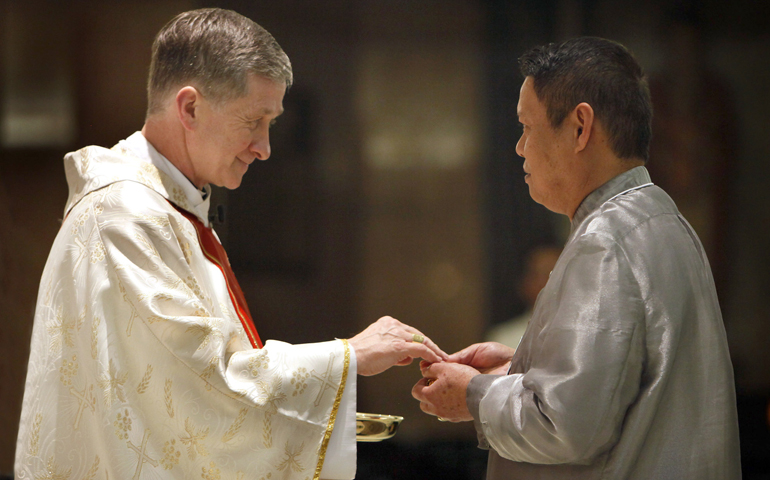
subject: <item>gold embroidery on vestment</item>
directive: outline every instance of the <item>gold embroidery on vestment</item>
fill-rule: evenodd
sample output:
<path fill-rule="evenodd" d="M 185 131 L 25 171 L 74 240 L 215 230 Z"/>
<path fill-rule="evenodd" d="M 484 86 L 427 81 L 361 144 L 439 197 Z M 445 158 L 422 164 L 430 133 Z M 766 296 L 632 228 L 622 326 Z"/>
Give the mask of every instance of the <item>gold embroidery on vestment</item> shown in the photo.
<path fill-rule="evenodd" d="M 68 321 L 64 318 L 63 311 L 63 307 L 60 305 L 57 310 L 54 321 L 50 323 L 47 327 L 48 334 L 50 335 L 49 349 L 51 353 L 55 353 L 64 345 L 70 347 L 74 347 L 71 330 L 74 330 L 74 323 Z"/>
<path fill-rule="evenodd" d="M 221 472 L 213 461 L 210 461 L 209 468 L 202 467 L 202 478 L 205 480 L 221 480 Z"/>
<path fill-rule="evenodd" d="M 139 480 L 144 463 L 150 463 L 154 467 L 158 467 L 158 462 L 150 457 L 146 452 L 146 448 L 150 434 L 150 429 L 145 429 L 140 448 L 136 446 L 129 440 L 127 442 L 127 447 L 135 451 L 138 455 L 138 461 L 133 480 Z"/>
<path fill-rule="evenodd" d="M 145 373 L 137 387 L 136 390 L 138 394 L 144 394 L 147 389 L 151 380 L 152 373 L 153 369 L 152 365 L 148 364 Z"/>
<path fill-rule="evenodd" d="M 103 373 L 98 381 L 100 387 L 103 391 L 104 404 L 108 407 L 112 406 L 113 398 L 117 398 L 121 402 L 125 403 L 127 400 L 123 389 L 123 385 L 129 376 L 127 372 L 122 373 L 114 367 L 113 359 L 109 359 L 109 370 Z"/>
<path fill-rule="evenodd" d="M 63 385 L 68 386 L 72 386 L 72 378 L 77 375 L 78 370 L 79 366 L 77 359 L 77 354 L 73 354 L 72 360 L 63 359 L 61 367 L 59 369 L 60 375 L 60 379 Z"/>
<path fill-rule="evenodd" d="M 291 382 L 294 386 L 294 390 L 291 395 L 293 396 L 301 395 L 305 390 L 308 384 L 306 380 L 308 379 L 310 375 L 304 367 L 300 367 L 295 371 L 293 372 Z"/>
<path fill-rule="evenodd" d="M 82 391 L 77 390 L 73 387 L 70 388 L 70 393 L 75 397 L 79 404 L 73 427 L 74 430 L 78 430 L 83 413 L 86 408 L 90 409 L 92 413 L 95 413 L 96 399 L 93 393 L 94 384 L 89 385 L 86 385 Z"/>
<path fill-rule="evenodd" d="M 97 359 L 98 332 L 98 328 L 101 321 L 99 317 L 94 317 L 92 324 L 91 337 L 91 355 L 92 359 Z"/>
<path fill-rule="evenodd" d="M 239 412 L 238 416 L 229 428 L 222 437 L 222 442 L 226 443 L 233 439 L 240 429 L 241 428 L 249 409 L 247 408 L 242 408 Z"/>
<path fill-rule="evenodd" d="M 43 420 L 43 416 L 41 413 L 37 413 L 34 418 L 30 438 L 30 445 L 29 452 L 30 456 L 37 456 L 39 452 L 39 448 L 40 428 Z"/>
<path fill-rule="evenodd" d="M 168 470 L 172 469 L 175 465 L 179 464 L 181 453 L 176 447 L 176 442 L 175 438 L 165 442 L 163 449 L 164 456 L 160 461 L 164 469 Z"/>
<path fill-rule="evenodd" d="M 337 389 L 338 385 L 331 379 L 333 372 L 333 363 L 336 356 L 332 353 L 329 358 L 326 371 L 323 375 L 319 375 L 315 370 L 311 370 L 311 376 L 321 383 L 320 389 L 314 403 L 317 408 L 320 404 L 323 396 L 327 389 Z"/>
<path fill-rule="evenodd" d="M 264 381 L 259 381 L 255 384 L 260 392 L 257 402 L 266 406 L 264 418 L 263 431 L 263 443 L 266 448 L 272 448 L 272 425 L 271 423 L 272 417 L 277 411 L 279 403 L 283 401 L 288 397 L 281 391 L 282 387 L 282 378 L 278 377 L 274 377 L 269 384 Z"/>
<path fill-rule="evenodd" d="M 100 459 L 98 455 L 95 458 L 94 462 L 91 467 L 87 473 L 85 477 L 83 477 L 83 480 L 94 480 L 95 477 L 100 463 Z"/>
<path fill-rule="evenodd" d="M 201 317 L 201 320 L 188 327 L 186 331 L 188 333 L 192 333 L 198 337 L 200 342 L 197 350 L 200 350 L 206 347 L 212 339 L 218 339 L 223 340 L 223 336 L 212 318 L 208 317 Z"/>
<path fill-rule="evenodd" d="M 212 376 L 215 371 L 219 363 L 219 357 L 216 355 L 211 358 L 207 367 L 202 373 L 200 377 L 206 384 L 205 386 L 206 390 L 210 391 L 213 388 L 208 379 Z"/>
<path fill-rule="evenodd" d="M 197 453 L 204 457 L 209 455 L 205 446 L 202 442 L 205 440 L 209 432 L 209 427 L 202 429 L 197 429 L 192 423 L 188 416 L 185 420 L 185 430 L 188 436 L 180 437 L 181 442 L 187 446 L 188 450 L 188 455 L 191 460 L 195 460 Z"/>
<path fill-rule="evenodd" d="M 135 239 L 140 243 L 141 243 L 145 250 L 150 253 L 152 257 L 160 258 L 160 255 L 153 243 L 148 240 L 145 236 L 140 233 L 135 233 Z"/>
<path fill-rule="evenodd" d="M 313 479 L 319 480 L 327 449 L 341 401 L 344 390 L 347 380 L 351 354 L 349 344 L 346 339 L 341 339 L 344 347 L 344 362 L 342 376 L 331 413 L 329 418 L 329 422 L 319 451 L 319 458 Z"/>
<path fill-rule="evenodd" d="M 174 413 L 175 415 L 173 404 L 173 399 L 171 389 L 172 391 L 172 380 L 167 378 L 165 382 L 164 393 L 164 399 L 167 412 L 170 418 L 174 418 Z"/>
<path fill-rule="evenodd" d="M 118 412 L 116 419 L 113 424 L 117 438 L 121 440 L 127 440 L 129 436 L 129 433 L 132 429 L 132 420 L 129 413 L 128 409 L 126 409 L 122 412 Z"/>
<path fill-rule="evenodd" d="M 267 350 L 261 349 L 253 352 L 252 356 L 248 362 L 248 367 L 249 371 L 253 377 L 259 376 L 260 368 L 266 370 L 268 369 L 269 363 L 269 358 Z"/>
<path fill-rule="evenodd" d="M 287 457 L 276 467 L 280 472 L 288 468 L 292 471 L 299 473 L 305 469 L 297 458 L 301 455 L 304 448 L 304 443 L 300 444 L 299 447 L 291 448 L 287 440 L 284 453 Z"/>
<path fill-rule="evenodd" d="M 101 242 L 97 241 L 95 248 L 91 251 L 90 261 L 93 265 L 104 260 L 105 256 L 105 251 L 104 246 Z"/>
<path fill-rule="evenodd" d="M 58 472 L 58 466 L 55 464 L 53 455 L 46 461 L 46 468 L 44 473 L 35 476 L 35 480 L 68 480 L 71 474 L 72 468 L 71 466 L 66 472 Z"/>

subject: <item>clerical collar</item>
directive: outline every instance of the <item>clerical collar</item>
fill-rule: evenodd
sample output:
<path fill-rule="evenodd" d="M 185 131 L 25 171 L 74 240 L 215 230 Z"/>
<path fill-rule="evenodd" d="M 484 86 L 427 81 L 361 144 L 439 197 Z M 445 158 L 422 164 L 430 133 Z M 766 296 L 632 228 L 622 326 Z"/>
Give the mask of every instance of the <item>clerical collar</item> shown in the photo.
<path fill-rule="evenodd" d="M 211 189 L 210 185 L 205 185 L 202 189 L 198 189 L 185 175 L 164 156 L 158 152 L 150 142 L 143 136 L 141 132 L 136 132 L 124 140 L 121 140 L 118 145 L 122 147 L 141 160 L 145 161 L 152 164 L 171 178 L 182 190 L 188 201 L 194 208 L 194 214 L 200 218 L 204 225 L 209 226 L 208 214 L 210 205 L 210 197 Z"/>

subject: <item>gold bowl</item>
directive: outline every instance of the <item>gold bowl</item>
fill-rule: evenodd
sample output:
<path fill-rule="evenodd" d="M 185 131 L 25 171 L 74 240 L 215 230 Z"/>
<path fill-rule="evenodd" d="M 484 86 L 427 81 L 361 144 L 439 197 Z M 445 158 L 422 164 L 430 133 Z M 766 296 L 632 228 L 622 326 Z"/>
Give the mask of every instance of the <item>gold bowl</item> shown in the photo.
<path fill-rule="evenodd" d="M 399 416 L 362 413 L 356 413 L 356 438 L 358 442 L 378 442 L 390 438 L 394 436 L 403 417 Z"/>

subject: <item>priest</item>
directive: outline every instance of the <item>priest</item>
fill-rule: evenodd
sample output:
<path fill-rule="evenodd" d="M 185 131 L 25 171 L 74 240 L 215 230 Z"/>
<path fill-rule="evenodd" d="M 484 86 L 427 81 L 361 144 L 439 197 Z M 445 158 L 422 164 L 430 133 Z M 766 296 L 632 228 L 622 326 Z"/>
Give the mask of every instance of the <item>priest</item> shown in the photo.
<path fill-rule="evenodd" d="M 70 191 L 62 222 L 41 279 L 16 454 L 16 478 L 148 479 L 152 478 L 257 479 L 349 479 L 355 476 L 356 375 L 373 375 L 418 357 L 434 363 L 447 356 L 418 330 L 385 316 L 353 338 L 297 346 L 271 339 L 263 344 L 223 248 L 208 223 L 210 184 L 236 189 L 251 163 L 270 157 L 269 127 L 282 112 L 282 99 L 293 78 L 289 59 L 269 33 L 249 19 L 229 10 L 203 9 L 179 14 L 161 30 L 154 41 L 148 85 L 148 112 L 143 128 L 111 148 L 89 146 L 64 157 Z"/>

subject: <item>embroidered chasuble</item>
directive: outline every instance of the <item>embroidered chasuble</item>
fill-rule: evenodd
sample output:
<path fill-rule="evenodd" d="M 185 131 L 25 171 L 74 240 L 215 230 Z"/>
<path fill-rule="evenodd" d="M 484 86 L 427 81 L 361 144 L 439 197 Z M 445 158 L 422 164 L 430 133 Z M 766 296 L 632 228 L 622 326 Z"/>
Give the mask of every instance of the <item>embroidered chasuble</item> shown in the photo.
<path fill-rule="evenodd" d="M 262 346 L 223 250 L 207 225 L 208 202 L 196 205 L 182 184 L 154 164 L 132 155 L 122 142 L 111 149 L 88 147 L 65 156 L 65 168 L 70 189 L 64 220 L 52 248 L 40 284 L 16 454 L 16 479 L 319 479 L 333 430 L 355 406 L 355 358 L 345 339 L 297 346 L 270 339 Z"/>

